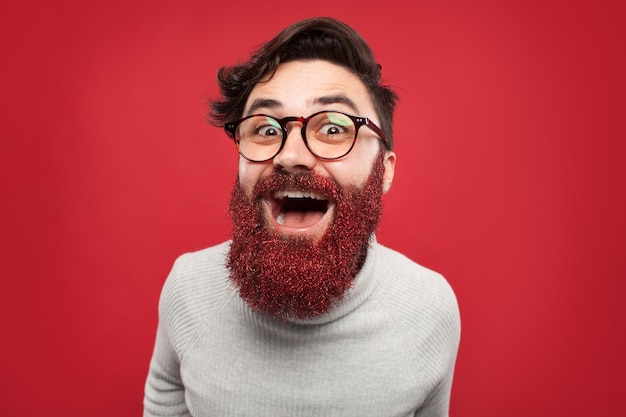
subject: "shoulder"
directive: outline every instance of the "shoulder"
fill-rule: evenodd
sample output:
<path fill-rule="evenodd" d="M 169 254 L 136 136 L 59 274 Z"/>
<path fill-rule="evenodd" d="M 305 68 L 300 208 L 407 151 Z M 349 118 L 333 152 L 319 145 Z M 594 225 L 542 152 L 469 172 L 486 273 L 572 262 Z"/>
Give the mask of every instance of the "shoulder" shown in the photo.
<path fill-rule="evenodd" d="M 423 332 L 443 332 L 451 344 L 458 342 L 460 330 L 460 314 L 456 296 L 449 282 L 439 273 L 419 264 L 397 251 L 376 243 L 373 247 L 377 254 L 377 273 L 383 275 L 383 295 L 385 304 L 394 311 L 397 318 L 412 330 Z"/>
<path fill-rule="evenodd" d="M 373 246 L 377 253 L 378 265 L 382 273 L 389 277 L 386 281 L 399 290 L 406 290 L 412 293 L 417 293 L 430 296 L 438 295 L 456 303 L 454 293 L 449 283 L 441 274 L 418 263 L 409 258 L 406 255 L 377 243 Z"/>
<path fill-rule="evenodd" d="M 165 327 L 173 340 L 177 340 L 181 343 L 193 333 L 203 317 L 219 309 L 221 305 L 229 299 L 234 290 L 228 279 L 228 272 L 225 266 L 225 258 L 229 248 L 229 241 L 209 248 L 193 252 L 185 253 L 177 258 L 164 284 L 159 301 L 159 317 L 161 322 Z"/>
<path fill-rule="evenodd" d="M 181 274 L 187 276 L 192 276 L 212 268 L 219 267 L 223 267 L 225 257 L 229 249 L 229 242 L 224 242 L 220 244 L 196 251 L 182 254 L 176 259 L 173 266 L 172 273 Z"/>
<path fill-rule="evenodd" d="M 163 289 L 162 297 L 170 297 L 183 296 L 187 299 L 199 296 L 204 292 L 210 289 L 214 285 L 218 284 L 226 273 L 225 264 L 225 259 L 229 246 L 228 241 L 221 244 L 194 252 L 185 253 L 177 258 L 165 282 Z"/>

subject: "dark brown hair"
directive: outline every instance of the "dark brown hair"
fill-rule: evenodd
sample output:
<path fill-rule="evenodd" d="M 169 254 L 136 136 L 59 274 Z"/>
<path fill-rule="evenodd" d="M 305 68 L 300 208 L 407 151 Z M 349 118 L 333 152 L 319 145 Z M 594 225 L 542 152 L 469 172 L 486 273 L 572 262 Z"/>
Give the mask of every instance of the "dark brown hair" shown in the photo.
<path fill-rule="evenodd" d="M 271 78 L 281 63 L 297 60 L 322 59 L 343 66 L 357 75 L 369 91 L 383 131 L 389 142 L 390 149 L 393 149 L 393 134 L 392 130 L 393 116 L 397 95 L 390 87 L 381 85 L 381 66 L 377 63 L 370 47 L 356 31 L 346 24 L 333 18 L 321 17 L 302 20 L 287 27 L 271 40 L 263 45 L 245 63 L 220 68 L 217 77 L 221 95 L 220 99 L 210 101 L 210 122 L 219 126 L 236 120 L 242 117 L 243 110 L 250 93 L 256 84 Z"/>

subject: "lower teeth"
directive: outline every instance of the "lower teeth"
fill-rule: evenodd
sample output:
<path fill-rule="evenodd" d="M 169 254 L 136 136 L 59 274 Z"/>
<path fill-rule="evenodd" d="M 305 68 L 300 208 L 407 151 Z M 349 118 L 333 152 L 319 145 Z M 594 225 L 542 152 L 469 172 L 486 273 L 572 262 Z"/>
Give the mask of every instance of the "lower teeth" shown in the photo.
<path fill-rule="evenodd" d="M 277 216 L 276 220 L 278 224 L 283 225 L 284 225 L 285 216 L 284 212 L 282 212 Z"/>

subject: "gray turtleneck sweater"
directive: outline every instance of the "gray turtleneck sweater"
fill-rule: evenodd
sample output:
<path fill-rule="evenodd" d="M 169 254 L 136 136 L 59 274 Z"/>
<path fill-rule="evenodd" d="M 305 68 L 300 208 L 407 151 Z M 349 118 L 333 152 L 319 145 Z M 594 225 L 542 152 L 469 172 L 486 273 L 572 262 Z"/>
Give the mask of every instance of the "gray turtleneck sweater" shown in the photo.
<path fill-rule="evenodd" d="M 229 243 L 181 256 L 174 265 L 161 294 L 156 342 L 145 387 L 144 416 L 195 416 L 301 417 L 366 416 L 386 417 L 397 416 L 447 416 L 454 368 L 460 336 L 459 310 L 454 293 L 442 276 L 379 244 L 374 240 L 353 287 L 341 303 L 325 315 L 314 319 L 285 322 L 275 320 L 254 311 L 238 296 L 224 265 Z"/>

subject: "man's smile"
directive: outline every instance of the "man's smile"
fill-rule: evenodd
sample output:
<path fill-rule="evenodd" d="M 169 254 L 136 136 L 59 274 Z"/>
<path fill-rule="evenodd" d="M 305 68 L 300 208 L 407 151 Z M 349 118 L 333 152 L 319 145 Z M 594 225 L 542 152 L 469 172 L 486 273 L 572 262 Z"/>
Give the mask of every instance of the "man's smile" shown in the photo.
<path fill-rule="evenodd" d="M 263 194 L 263 200 L 267 216 L 273 228 L 280 232 L 285 233 L 307 232 L 319 234 L 321 235 L 334 216 L 336 203 L 333 199 L 319 192 L 312 191 L 292 190 L 273 190 Z"/>

